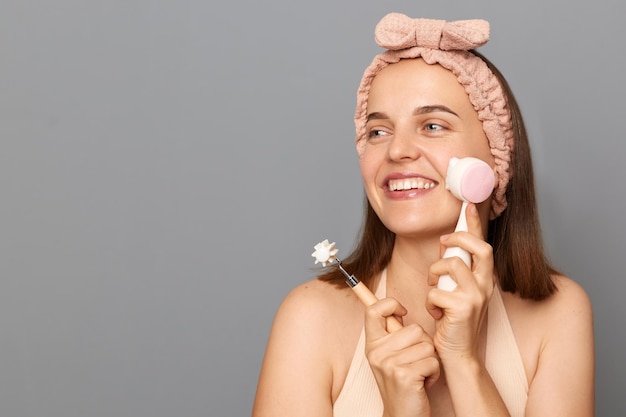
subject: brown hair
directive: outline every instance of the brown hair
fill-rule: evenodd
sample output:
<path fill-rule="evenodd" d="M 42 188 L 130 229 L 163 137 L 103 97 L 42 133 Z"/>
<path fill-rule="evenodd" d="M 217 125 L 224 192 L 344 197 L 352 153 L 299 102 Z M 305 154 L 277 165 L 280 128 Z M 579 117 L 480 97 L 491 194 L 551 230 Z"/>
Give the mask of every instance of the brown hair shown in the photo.
<path fill-rule="evenodd" d="M 507 100 L 514 132 L 514 149 L 512 153 L 510 166 L 511 178 L 506 191 L 507 208 L 497 217 L 489 222 L 487 241 L 493 248 L 495 269 L 501 288 L 505 291 L 519 294 L 522 298 L 536 300 L 545 299 L 557 290 L 552 278 L 552 274 L 559 274 L 548 261 L 545 255 L 539 223 L 530 146 L 519 106 L 505 78 L 493 64 L 478 52 L 471 52 L 483 59 L 499 81 Z M 390 260 L 396 235 L 384 226 L 365 197 L 364 222 L 360 231 L 358 244 L 352 253 L 342 261 L 344 268 L 368 286 L 374 277 L 386 267 Z M 322 280 L 345 286 L 345 278 L 334 263 L 318 277 Z"/>

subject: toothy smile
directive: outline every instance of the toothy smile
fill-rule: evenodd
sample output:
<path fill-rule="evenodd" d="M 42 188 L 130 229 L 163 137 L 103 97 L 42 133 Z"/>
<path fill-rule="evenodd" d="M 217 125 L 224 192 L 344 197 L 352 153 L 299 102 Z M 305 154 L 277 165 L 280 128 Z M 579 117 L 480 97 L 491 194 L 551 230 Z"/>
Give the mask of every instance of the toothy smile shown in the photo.
<path fill-rule="evenodd" d="M 402 179 L 393 179 L 388 181 L 388 187 L 390 191 L 404 191 L 412 189 L 429 189 L 434 187 L 437 185 L 435 181 L 428 180 L 421 178 L 404 178 Z"/>

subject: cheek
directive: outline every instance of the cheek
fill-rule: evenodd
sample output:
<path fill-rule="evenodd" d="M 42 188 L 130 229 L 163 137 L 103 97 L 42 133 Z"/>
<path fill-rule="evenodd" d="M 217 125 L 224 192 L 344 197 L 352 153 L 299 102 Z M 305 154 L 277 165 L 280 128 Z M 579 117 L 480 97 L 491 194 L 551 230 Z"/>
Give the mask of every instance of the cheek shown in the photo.
<path fill-rule="evenodd" d="M 364 189 L 366 196 L 372 207 L 376 206 L 376 201 L 378 201 L 377 192 L 378 192 L 377 181 L 379 170 L 381 165 L 377 157 L 372 153 L 365 152 L 359 161 L 360 170 Z"/>
<path fill-rule="evenodd" d="M 484 161 L 488 164 L 493 168 L 495 168 L 495 159 L 489 147 L 489 143 L 485 137 L 485 143 L 480 149 L 480 151 L 477 156 L 480 159 Z"/>
<path fill-rule="evenodd" d="M 491 166 L 494 167 L 495 165 L 494 159 L 490 148 L 489 141 L 483 129 L 482 123 L 478 122 L 474 128 L 474 132 L 472 135 L 471 147 L 473 151 L 474 156 L 486 162 Z"/>
<path fill-rule="evenodd" d="M 365 151 L 362 155 L 359 161 L 359 164 L 362 177 L 366 187 L 375 181 L 375 179 L 378 168 L 380 165 L 378 162 L 376 157 L 370 152 Z"/>

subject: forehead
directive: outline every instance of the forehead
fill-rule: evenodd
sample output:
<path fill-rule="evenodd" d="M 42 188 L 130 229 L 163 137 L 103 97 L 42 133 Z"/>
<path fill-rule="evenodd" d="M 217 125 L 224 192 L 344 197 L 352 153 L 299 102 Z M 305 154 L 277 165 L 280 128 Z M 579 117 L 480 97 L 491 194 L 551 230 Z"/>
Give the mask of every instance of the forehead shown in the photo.
<path fill-rule="evenodd" d="M 371 111 L 371 107 L 385 104 L 402 102 L 407 104 L 418 105 L 445 104 L 463 107 L 469 107 L 473 112 L 473 108 L 465 90 L 452 72 L 437 64 L 428 64 L 420 58 L 416 59 L 404 59 L 389 65 L 376 74 L 372 81 L 368 101 L 368 110 Z"/>

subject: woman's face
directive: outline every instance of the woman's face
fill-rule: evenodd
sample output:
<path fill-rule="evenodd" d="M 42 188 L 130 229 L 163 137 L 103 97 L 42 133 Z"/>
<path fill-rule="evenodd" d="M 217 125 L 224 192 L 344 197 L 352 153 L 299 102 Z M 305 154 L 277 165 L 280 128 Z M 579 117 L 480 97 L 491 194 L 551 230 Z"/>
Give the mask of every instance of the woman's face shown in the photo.
<path fill-rule="evenodd" d="M 471 156 L 484 160 L 493 167 L 494 163 L 482 125 L 464 89 L 453 74 L 439 65 L 428 65 L 421 59 L 409 59 L 388 66 L 377 74 L 372 83 L 368 98 L 367 121 L 367 142 L 360 160 L 361 171 L 367 196 L 372 207 L 386 227 L 398 235 L 415 236 L 430 234 L 437 236 L 453 231 L 462 205 L 445 187 L 445 177 L 450 158 Z M 491 199 L 478 207 L 486 225 Z"/>

